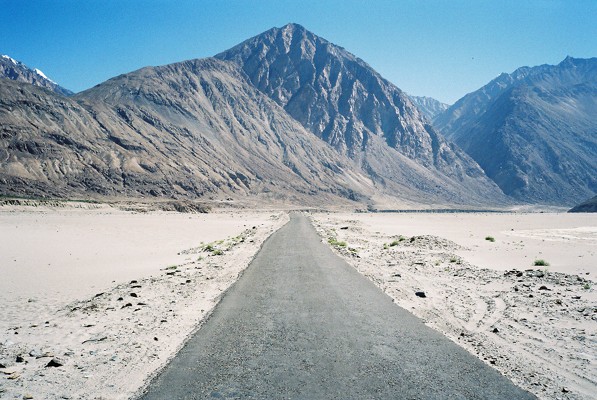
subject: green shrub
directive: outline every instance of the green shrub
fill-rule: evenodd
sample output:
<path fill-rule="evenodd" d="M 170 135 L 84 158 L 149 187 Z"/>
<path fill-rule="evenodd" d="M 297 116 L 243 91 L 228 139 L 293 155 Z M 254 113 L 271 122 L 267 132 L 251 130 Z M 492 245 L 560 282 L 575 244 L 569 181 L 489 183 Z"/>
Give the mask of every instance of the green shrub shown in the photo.
<path fill-rule="evenodd" d="M 542 259 L 538 259 L 534 261 L 534 266 L 547 266 L 551 265 L 549 263 Z"/>
<path fill-rule="evenodd" d="M 485 236 L 485 240 L 492 242 L 495 242 L 495 238 L 491 236 L 487 236 L 486 238 Z"/>

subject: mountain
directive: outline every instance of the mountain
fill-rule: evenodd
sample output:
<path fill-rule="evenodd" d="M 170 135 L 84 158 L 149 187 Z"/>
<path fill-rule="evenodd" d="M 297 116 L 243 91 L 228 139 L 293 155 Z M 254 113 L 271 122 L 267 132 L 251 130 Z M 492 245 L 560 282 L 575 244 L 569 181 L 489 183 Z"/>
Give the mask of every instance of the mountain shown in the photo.
<path fill-rule="evenodd" d="M 438 115 L 442 113 L 449 108 L 449 105 L 441 102 L 433 98 L 424 96 L 416 96 L 410 95 L 410 98 L 412 101 L 426 117 L 432 120 Z"/>
<path fill-rule="evenodd" d="M 93 88 L 68 98 L 29 84 L 0 79 L 0 189 L 3 194 L 21 194 L 66 197 L 99 194 L 103 196 L 150 196 L 212 198 L 253 196 L 263 199 L 308 204 L 341 204 L 350 200 L 366 200 L 371 189 L 369 181 L 354 168 L 351 161 L 338 155 L 331 147 L 307 132 L 275 103 L 254 88 L 235 65 L 213 59 L 189 61 L 160 67 L 149 67 L 111 79 Z"/>
<path fill-rule="evenodd" d="M 567 212 L 573 213 L 588 212 L 597 212 L 597 196 L 595 196 L 590 199 L 574 207 Z"/>
<path fill-rule="evenodd" d="M 235 63 L 241 67 L 255 87 L 272 99 L 308 130 L 334 147 L 338 152 L 355 160 L 384 191 L 413 200 L 429 199 L 438 202 L 485 204 L 489 201 L 494 202 L 504 201 L 504 195 L 485 175 L 477 163 L 456 146 L 444 140 L 404 92 L 382 77 L 367 64 L 341 47 L 335 45 L 296 24 L 289 24 L 281 28 L 274 28 L 250 39 L 215 57 Z"/>
<path fill-rule="evenodd" d="M 60 86 L 45 76 L 42 71 L 35 69 L 31 69 L 24 64 L 6 55 L 0 55 L 0 79 L 8 79 L 32 84 L 36 86 L 43 87 L 51 90 L 62 95 L 69 96 L 74 93 Z"/>
<path fill-rule="evenodd" d="M 579 59 L 569 57 L 557 65 L 545 65 L 519 68 L 511 74 L 503 74 L 475 92 L 468 94 L 435 119 L 435 126 L 479 163 L 489 177 L 493 179 L 505 193 L 521 201 L 558 205 L 574 205 L 597 192 L 597 58 Z"/>

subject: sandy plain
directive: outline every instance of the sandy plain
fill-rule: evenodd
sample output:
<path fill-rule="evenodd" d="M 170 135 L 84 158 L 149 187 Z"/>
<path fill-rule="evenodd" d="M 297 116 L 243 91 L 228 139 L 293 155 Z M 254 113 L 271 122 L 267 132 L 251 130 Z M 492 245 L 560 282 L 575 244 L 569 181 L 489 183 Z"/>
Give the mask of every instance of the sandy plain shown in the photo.
<path fill-rule="evenodd" d="M 142 213 L 119 210 L 106 205 L 57 208 L 31 207 L 0 207 L 0 365 L 0 398 L 69 399 L 130 399 L 177 351 L 208 315 L 225 291 L 237 280 L 267 237 L 287 221 L 287 214 L 275 212 L 215 212 L 207 214 L 191 214 L 171 212 Z M 63 365 L 57 367 L 47 367 L 52 360 Z"/>
<path fill-rule="evenodd" d="M 87 399 L 124 399 L 133 398 L 199 327 L 228 288 L 237 280 L 267 237 L 289 219 L 284 211 L 219 211 L 205 215 L 168 212 L 137 213 L 104 205 L 90 205 L 78 208 L 0 207 L 0 365 L 0 398 Z M 313 222 L 326 243 L 331 237 L 334 250 L 405 308 L 542 399 L 592 399 L 597 391 L 597 293 L 594 285 L 597 272 L 597 216 L 590 214 L 491 213 L 485 214 L 437 213 L 312 213 Z M 535 258 L 549 261 L 549 266 L 533 267 Z M 47 367 L 52 359 L 63 366 Z M 424 299 L 414 293 L 425 292 Z"/>
<path fill-rule="evenodd" d="M 399 304 L 510 378 L 517 384 L 544 399 L 594 399 L 597 392 L 597 292 L 594 285 L 597 272 L 597 214 L 535 213 L 381 213 L 373 214 L 333 213 L 313 214 L 314 223 L 324 240 L 328 241 L 339 255 L 375 283 Z M 549 266 L 534 266 L 537 259 L 548 261 Z"/>

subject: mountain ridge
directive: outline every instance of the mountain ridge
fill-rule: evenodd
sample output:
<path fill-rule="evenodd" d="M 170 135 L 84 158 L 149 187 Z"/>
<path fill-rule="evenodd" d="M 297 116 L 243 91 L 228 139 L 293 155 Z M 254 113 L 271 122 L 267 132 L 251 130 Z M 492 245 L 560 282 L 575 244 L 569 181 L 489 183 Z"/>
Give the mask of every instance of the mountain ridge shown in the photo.
<path fill-rule="evenodd" d="M 69 96 L 75 94 L 71 91 L 64 88 L 55 82 L 49 79 L 43 72 L 38 69 L 33 69 L 7 55 L 0 55 L 0 79 L 9 79 L 32 84 L 36 86 L 43 87 L 65 96 Z"/>
<path fill-rule="evenodd" d="M 535 67 L 522 67 L 509 74 L 502 74 L 478 90 L 465 96 L 435 119 L 435 124 L 443 133 L 470 154 L 484 169 L 488 176 L 496 182 L 505 193 L 519 200 L 556 205 L 573 205 L 597 192 L 597 135 L 597 114 L 597 58 L 581 59 L 568 57 L 557 65 L 543 65 Z"/>

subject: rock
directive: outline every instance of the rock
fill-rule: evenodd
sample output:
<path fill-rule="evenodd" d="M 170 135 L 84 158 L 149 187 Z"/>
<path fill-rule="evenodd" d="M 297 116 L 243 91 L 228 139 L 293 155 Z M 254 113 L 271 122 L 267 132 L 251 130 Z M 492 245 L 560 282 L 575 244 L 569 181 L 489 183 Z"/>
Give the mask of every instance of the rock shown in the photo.
<path fill-rule="evenodd" d="M 560 299 L 556 299 L 555 302 L 556 304 L 561 305 L 562 305 L 562 300 Z"/>
<path fill-rule="evenodd" d="M 581 296 L 572 296 L 572 299 L 578 300 L 581 299 Z"/>
<path fill-rule="evenodd" d="M 33 357 L 37 359 L 42 357 L 42 353 L 41 350 L 35 349 L 34 349 L 29 352 L 29 356 Z"/>
<path fill-rule="evenodd" d="M 139 282 L 136 280 L 131 280 L 130 284 L 135 284 Z"/>
<path fill-rule="evenodd" d="M 117 297 L 117 301 L 123 301 L 123 297 L 119 297 L 118 299 Z"/>
<path fill-rule="evenodd" d="M 399 273 L 396 273 L 392 274 L 392 277 L 401 277 L 401 274 Z"/>
<path fill-rule="evenodd" d="M 152 338 L 155 340 L 153 341 L 158 341 L 158 338 L 156 337 Z"/>
<path fill-rule="evenodd" d="M 350 227 L 346 226 L 343 226 L 339 229 L 344 230 L 346 230 Z"/>
<path fill-rule="evenodd" d="M 17 355 L 16 357 L 16 361 L 17 363 L 21 363 L 25 361 L 22 355 Z"/>
<path fill-rule="evenodd" d="M 132 303 L 127 303 L 121 307 L 121 309 L 124 308 L 128 307 L 132 307 Z"/>
<path fill-rule="evenodd" d="M 130 293 L 130 296 L 135 298 L 139 296 L 137 294 L 133 292 L 134 293 Z"/>
<path fill-rule="evenodd" d="M 539 287 L 539 290 L 543 290 L 548 291 L 550 290 L 547 286 L 543 285 Z"/>
<path fill-rule="evenodd" d="M 82 342 L 82 344 L 84 344 L 90 342 L 99 342 L 107 339 L 107 336 L 105 335 L 100 334 L 93 337 Z"/>
<path fill-rule="evenodd" d="M 131 288 L 142 288 L 142 285 L 132 285 Z"/>
<path fill-rule="evenodd" d="M 416 296 L 421 298 L 425 298 L 427 297 L 425 293 L 426 292 L 420 291 L 419 291 L 415 292 L 415 294 Z"/>
<path fill-rule="evenodd" d="M 29 394 L 25 394 L 24 396 L 23 394 L 23 399 L 33 399 L 33 395 Z"/>
<path fill-rule="evenodd" d="M 569 389 L 565 387 L 563 387 L 562 390 L 563 393 L 568 393 L 569 391 Z"/>
<path fill-rule="evenodd" d="M 498 333 L 499 331 L 500 330 L 496 327 L 493 327 L 495 328 L 491 331 L 494 333 Z"/>
<path fill-rule="evenodd" d="M 104 292 L 99 292 L 101 293 L 97 293 L 94 297 L 96 298 L 101 296 L 104 295 Z"/>
<path fill-rule="evenodd" d="M 60 367 L 64 365 L 64 362 L 61 360 L 57 358 L 52 358 L 48 363 L 46 366 L 46 368 L 51 367 Z"/>
<path fill-rule="evenodd" d="M 0 369 L 3 369 L 7 367 L 2 363 L 0 363 Z"/>

